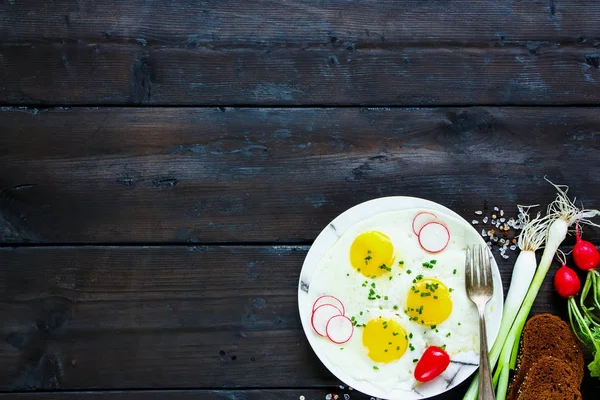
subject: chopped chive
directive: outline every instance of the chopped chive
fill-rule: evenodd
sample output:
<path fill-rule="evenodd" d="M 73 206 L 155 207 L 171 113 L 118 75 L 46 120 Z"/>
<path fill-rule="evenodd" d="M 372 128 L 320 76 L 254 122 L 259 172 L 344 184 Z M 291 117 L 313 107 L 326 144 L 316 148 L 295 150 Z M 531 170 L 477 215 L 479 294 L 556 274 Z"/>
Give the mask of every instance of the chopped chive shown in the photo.
<path fill-rule="evenodd" d="M 455 268 L 453 271 L 453 274 L 456 274 L 457 270 Z"/>
<path fill-rule="evenodd" d="M 379 368 L 377 366 L 373 366 L 374 371 L 375 370 L 379 370 Z"/>

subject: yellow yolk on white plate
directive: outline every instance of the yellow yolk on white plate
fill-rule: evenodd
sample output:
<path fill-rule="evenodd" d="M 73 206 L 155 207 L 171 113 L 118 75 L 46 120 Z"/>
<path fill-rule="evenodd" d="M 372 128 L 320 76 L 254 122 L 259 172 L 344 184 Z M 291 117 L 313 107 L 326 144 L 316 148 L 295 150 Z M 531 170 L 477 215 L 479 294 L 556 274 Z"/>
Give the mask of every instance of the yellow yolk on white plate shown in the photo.
<path fill-rule="evenodd" d="M 361 234 L 354 240 L 350 248 L 350 262 L 356 271 L 369 278 L 374 278 L 383 274 L 391 270 L 392 264 L 394 260 L 394 247 L 389 237 L 378 231 L 370 231 Z"/>
<path fill-rule="evenodd" d="M 424 326 L 435 326 L 439 325 L 449 317 L 452 311 L 452 301 L 449 290 L 444 283 L 439 280 L 431 278 L 424 278 L 420 275 L 415 278 L 409 292 L 408 292 L 405 312 L 407 313 L 411 321 Z"/>
<path fill-rule="evenodd" d="M 368 356 L 371 360 L 382 363 L 388 363 L 400 359 L 404 354 L 408 346 L 408 337 L 404 328 L 397 322 L 393 319 L 379 317 L 369 321 L 364 328 L 362 335 L 362 341 L 363 345 L 368 351 Z"/>

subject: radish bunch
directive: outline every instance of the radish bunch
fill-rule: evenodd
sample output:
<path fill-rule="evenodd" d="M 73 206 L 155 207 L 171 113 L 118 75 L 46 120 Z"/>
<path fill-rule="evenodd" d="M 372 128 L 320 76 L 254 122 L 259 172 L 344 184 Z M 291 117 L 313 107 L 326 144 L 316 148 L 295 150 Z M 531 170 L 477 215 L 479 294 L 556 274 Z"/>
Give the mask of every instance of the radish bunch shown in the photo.
<path fill-rule="evenodd" d="M 327 338 L 336 344 L 343 344 L 349 341 L 354 333 L 354 324 L 345 314 L 345 308 L 342 302 L 336 297 L 328 295 L 320 296 L 314 303 L 312 310 L 311 323 L 314 330 L 318 335 Z"/>
<path fill-rule="evenodd" d="M 437 216 L 430 212 L 420 212 L 414 217 L 412 225 L 413 232 L 417 235 L 419 244 L 424 250 L 430 253 L 438 253 L 444 250 L 450 242 L 450 233 L 447 227 L 443 224 L 437 221 Z"/>
<path fill-rule="evenodd" d="M 570 322 L 573 330 L 580 341 L 592 349 L 595 358 L 588 366 L 592 376 L 600 378 L 600 274 L 597 269 L 600 264 L 600 254 L 593 244 L 581 238 L 579 223 L 576 223 L 576 243 L 572 252 L 575 265 L 582 270 L 587 271 L 586 281 L 580 297 L 579 306 L 575 298 L 581 286 L 578 276 L 573 270 L 565 266 L 564 254 L 561 259 L 562 265 L 555 275 L 554 280 L 555 289 L 561 296 L 568 299 L 568 309 Z M 590 294 L 591 307 L 587 305 L 586 300 Z"/>

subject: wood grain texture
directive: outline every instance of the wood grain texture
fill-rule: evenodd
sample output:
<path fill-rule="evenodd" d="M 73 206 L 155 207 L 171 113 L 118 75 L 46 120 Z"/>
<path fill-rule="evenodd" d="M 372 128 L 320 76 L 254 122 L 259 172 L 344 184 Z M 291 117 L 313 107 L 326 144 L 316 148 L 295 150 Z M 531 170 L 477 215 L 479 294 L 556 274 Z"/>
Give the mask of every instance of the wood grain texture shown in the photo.
<path fill-rule="evenodd" d="M 19 2 L 4 2 L 0 7 L 0 37 L 8 43 L 78 41 L 90 43 L 129 42 L 143 45 L 256 47 L 274 45 L 324 45 L 347 42 L 361 44 L 388 45 L 418 43 L 446 44 L 451 43 L 492 45 L 497 42 L 504 44 L 523 44 L 527 41 L 584 44 L 596 44 L 600 38 L 600 31 L 596 22 L 600 19 L 600 6 L 596 3 L 580 0 L 526 1 L 506 3 L 489 0 L 478 1 L 458 0 L 453 2 L 408 0 L 400 2 L 392 0 L 350 2 L 342 0 L 315 1 L 307 0 L 253 0 L 242 2 L 230 0 L 189 1 L 185 0 L 163 1 L 122 0 L 95 2 L 80 0 L 62 0 L 50 2 L 37 1 Z"/>
<path fill-rule="evenodd" d="M 598 108 L 473 108 L 409 109 L 213 109 L 179 108 L 125 109 L 121 108 L 32 110 L 7 108 L 0 111 L 0 125 L 5 128 L 0 140 L 0 236 L 3 243 L 241 243 L 310 243 L 334 217 L 359 202 L 383 196 L 400 195 L 427 198 L 449 207 L 471 221 L 487 200 L 490 207 L 498 205 L 514 217 L 516 204 L 546 204 L 555 197 L 554 190 L 543 178 L 570 185 L 572 194 L 589 207 L 599 207 L 600 187 L 597 171 L 600 166 L 598 131 L 600 116 Z"/>
<path fill-rule="evenodd" d="M 305 339 L 298 316 L 297 299 L 298 276 L 308 247 L 304 246 L 95 247 L 36 247 L 0 248 L 0 338 L 0 391 L 66 389 L 71 390 L 143 388 L 251 388 L 334 387 L 340 384 L 319 362 Z M 549 311 L 565 317 L 565 303 L 553 292 L 551 280 L 546 281 L 534 306 L 533 313 Z M 498 261 L 506 287 L 511 275 L 512 260 Z M 597 390 L 600 386 L 588 377 L 585 384 Z"/>
<path fill-rule="evenodd" d="M 299 388 L 293 389 L 239 390 L 165 390 L 131 391 L 122 392 L 116 391 L 89 392 L 64 392 L 4 394 L 0 394 L 0 400 L 76 400 L 85 399 L 95 400 L 99 399 L 104 400 L 221 400 L 298 400 L 302 395 L 307 400 L 322 400 L 329 394 L 338 395 L 340 400 L 344 399 L 343 395 L 348 394 L 350 400 L 371 400 L 372 396 L 367 396 L 354 390 L 342 389 L 338 387 L 314 389 Z M 457 390 L 444 396 L 442 400 L 458 400 L 462 397 Z"/>
<path fill-rule="evenodd" d="M 596 46 L 562 46 L 538 43 L 518 47 L 408 46 L 387 48 L 361 47 L 354 45 L 298 48 L 290 47 L 260 49 L 187 47 L 177 48 L 166 46 L 148 47 L 135 44 L 87 44 L 66 42 L 53 44 L 0 44 L 0 69 L 2 76 L 1 104 L 90 105 L 335 105 L 398 105 L 402 106 L 447 105 L 537 105 L 600 104 L 600 54 Z"/>

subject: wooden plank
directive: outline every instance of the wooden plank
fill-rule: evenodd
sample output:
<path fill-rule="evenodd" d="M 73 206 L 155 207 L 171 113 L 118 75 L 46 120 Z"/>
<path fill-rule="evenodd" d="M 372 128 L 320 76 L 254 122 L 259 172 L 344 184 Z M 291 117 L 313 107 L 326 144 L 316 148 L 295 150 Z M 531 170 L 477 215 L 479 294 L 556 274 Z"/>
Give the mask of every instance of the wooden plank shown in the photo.
<path fill-rule="evenodd" d="M 26 247 L 0 248 L 0 338 L 0 391 L 50 389 L 87 390 L 93 389 L 156 388 L 251 388 L 335 387 L 340 384 L 318 361 L 305 339 L 298 316 L 297 301 L 298 277 L 308 246 L 216 247 L 133 247 Z M 565 303 L 554 294 L 551 280 L 547 279 L 536 301 L 533 312 L 558 312 L 564 319 L 566 310 Z M 498 261 L 506 290 L 514 258 Z M 586 385 L 598 389 L 598 381 L 586 377 Z"/>
<path fill-rule="evenodd" d="M 72 400 L 87 399 L 94 400 L 98 399 L 117 400 L 170 400 L 174 399 L 183 400 L 278 400 L 285 399 L 298 400 L 302 395 L 307 400 L 324 400 L 328 394 L 337 395 L 340 400 L 345 399 L 344 394 L 348 395 L 347 400 L 369 400 L 373 398 L 356 391 L 333 387 L 328 389 L 308 389 L 304 388 L 292 389 L 240 390 L 170 390 L 128 391 L 124 392 L 114 391 L 92 392 L 61 392 L 5 394 L 0 394 L 0 399 L 21 400 Z M 458 400 L 462 397 L 461 392 L 457 389 L 441 397 L 442 400 Z"/>
<path fill-rule="evenodd" d="M 156 1 L 149 2 L 140 0 L 93 3 L 76 0 L 63 0 L 50 2 L 37 1 L 19 2 L 6 2 L 0 6 L 0 36 L 6 42 L 80 41 L 85 43 L 124 42 L 182 46 L 265 46 L 299 44 L 314 44 L 325 46 L 338 43 L 371 44 L 381 45 L 403 43 L 462 43 L 508 44 L 528 41 L 595 44 L 600 36 L 597 22 L 600 18 L 600 5 L 582 0 L 565 2 L 529 1 L 505 3 L 488 0 L 477 1 L 459 0 L 451 2 L 407 0 L 400 2 L 392 0 L 349 2 L 342 0 L 319 1 L 259 0 L 240 2 L 229 0 L 221 1 L 211 0 L 196 2 L 177 0 L 167 3 Z"/>
<path fill-rule="evenodd" d="M 68 43 L 0 45 L 0 70 L 3 76 L 0 104 L 115 105 L 135 104 L 156 105 L 457 105 L 531 104 L 535 105 L 600 104 L 600 54 L 595 46 L 563 46 L 540 44 L 511 47 L 476 47 L 415 45 L 385 48 L 362 48 L 357 46 L 259 49 L 231 48 L 183 48 L 104 43 L 85 44 Z"/>
<path fill-rule="evenodd" d="M 140 109 L 125 108 L 24 110 L 7 108 L 0 111 L 0 126 L 4 127 L 0 140 L 0 240 L 5 243 L 183 243 L 266 242 L 309 243 L 334 217 L 359 202 L 392 194 L 428 198 L 451 208 L 470 220 L 486 201 L 503 208 L 513 217 L 516 204 L 546 204 L 555 197 L 554 190 L 542 177 L 571 186 L 571 192 L 588 207 L 600 207 L 600 178 L 594 172 L 600 168 L 598 132 L 600 125 L 598 108 L 475 108 L 407 109 L 220 109 L 172 108 Z M 600 237 L 595 230 L 588 230 L 591 238 Z"/>

